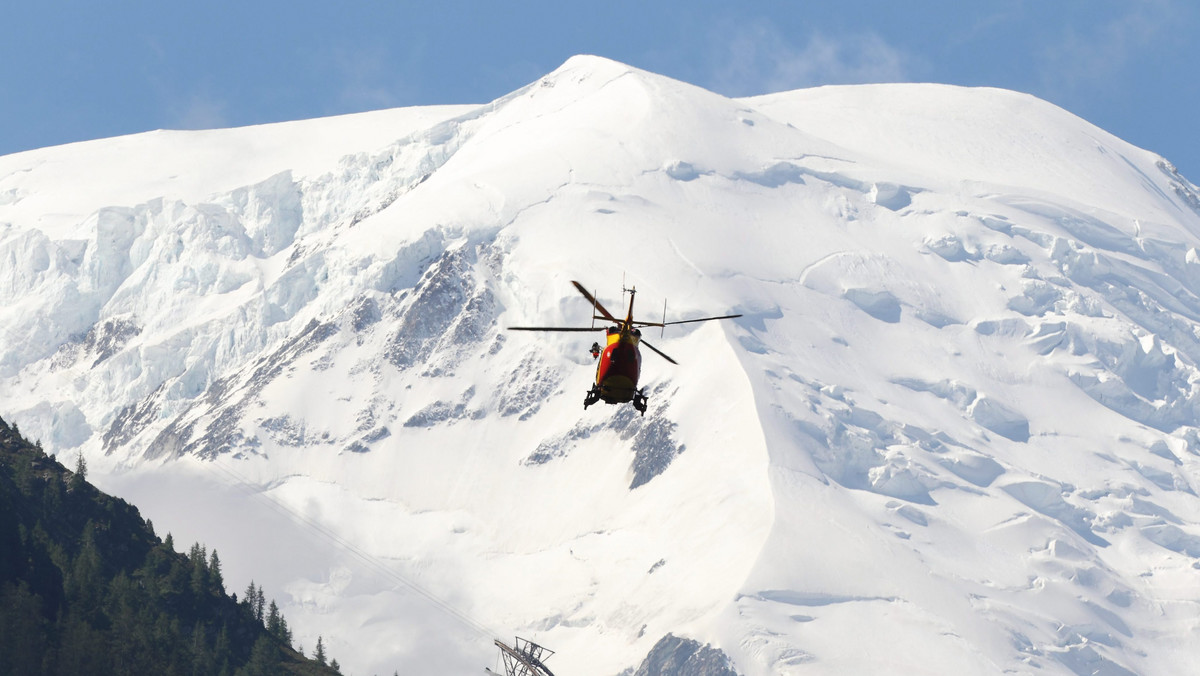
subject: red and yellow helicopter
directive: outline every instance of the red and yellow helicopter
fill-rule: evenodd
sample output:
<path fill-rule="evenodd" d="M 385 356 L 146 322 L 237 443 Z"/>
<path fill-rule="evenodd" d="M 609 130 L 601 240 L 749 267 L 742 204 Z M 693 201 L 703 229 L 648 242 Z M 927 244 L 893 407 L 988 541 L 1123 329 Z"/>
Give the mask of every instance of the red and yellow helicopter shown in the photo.
<path fill-rule="evenodd" d="M 641 338 L 641 327 L 650 326 L 654 327 L 735 318 L 743 315 L 737 314 L 666 322 L 664 309 L 664 322 L 650 322 L 633 320 L 633 308 L 636 288 L 623 289 L 629 296 L 629 307 L 625 320 L 617 319 L 590 293 L 578 281 L 571 281 L 574 286 L 593 306 L 593 327 L 508 327 L 509 330 L 525 331 L 572 332 L 606 331 L 606 345 L 602 347 L 594 342 L 589 352 L 598 360 L 594 386 L 585 394 L 584 409 L 601 400 L 609 404 L 631 403 L 643 416 L 647 407 L 647 395 L 637 385 L 640 373 L 641 357 L 639 346 L 643 345 L 673 364 L 679 363 Z M 594 320 L 605 320 L 615 325 L 606 327 L 594 325 Z"/>

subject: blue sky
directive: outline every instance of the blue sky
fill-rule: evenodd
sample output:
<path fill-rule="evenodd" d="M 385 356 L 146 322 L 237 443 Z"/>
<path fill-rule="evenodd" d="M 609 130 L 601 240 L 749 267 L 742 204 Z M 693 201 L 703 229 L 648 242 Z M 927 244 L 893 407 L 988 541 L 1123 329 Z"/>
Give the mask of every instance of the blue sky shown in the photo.
<path fill-rule="evenodd" d="M 740 2 L 698 0 L 577 2 L 532 0 L 411 2 L 395 0 L 191 2 L 9 0 L 0 37 L 0 154 L 56 144 L 164 128 L 227 127 L 409 105 L 486 102 L 536 79 L 578 52 L 601 55 L 730 95 L 745 95 L 832 83 L 923 81 L 1016 89 L 1051 101 L 1131 142 L 1164 155 L 1194 182 L 1200 182 L 1200 141 L 1195 112 L 1200 105 L 1200 2 L 1189 0 L 875 0 Z"/>

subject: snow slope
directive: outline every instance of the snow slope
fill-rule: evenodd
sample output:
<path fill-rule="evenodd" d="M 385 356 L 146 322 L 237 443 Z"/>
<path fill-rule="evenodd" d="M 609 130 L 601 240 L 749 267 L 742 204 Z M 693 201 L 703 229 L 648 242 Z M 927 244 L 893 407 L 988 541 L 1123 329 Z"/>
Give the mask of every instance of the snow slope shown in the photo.
<path fill-rule="evenodd" d="M 350 673 L 477 670 L 492 661 L 491 636 L 523 635 L 555 650 L 555 673 L 615 674 L 636 664 L 668 632 L 720 647 L 741 674 L 1185 673 L 1200 655 L 1200 518 L 1197 407 L 1200 402 L 1200 196 L 1168 163 L 1038 99 L 1008 91 L 925 85 L 829 87 L 736 100 L 596 57 L 575 57 L 539 81 L 485 106 L 419 108 L 233 130 L 157 132 L 0 157 L 0 410 L 55 453 L 86 453 L 98 483 L 139 504 L 160 529 L 219 550 L 235 589 L 257 575 L 306 646 L 319 636 Z M 615 312 L 622 279 L 639 287 L 638 308 L 679 318 L 737 310 L 738 321 L 677 327 L 653 341 L 683 366 L 644 356 L 651 411 L 579 406 L 592 374 L 588 335 L 505 333 L 504 325 L 587 323 L 590 309 L 568 284 L 581 279 Z"/>

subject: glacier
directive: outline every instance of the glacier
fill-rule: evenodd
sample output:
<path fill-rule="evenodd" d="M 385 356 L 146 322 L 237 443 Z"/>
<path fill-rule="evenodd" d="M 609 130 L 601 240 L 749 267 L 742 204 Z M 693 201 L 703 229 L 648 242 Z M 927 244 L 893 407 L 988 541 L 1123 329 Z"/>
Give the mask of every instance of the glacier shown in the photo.
<path fill-rule="evenodd" d="M 1185 674 L 1200 654 L 1200 191 L 1168 162 L 1044 101 L 1012 91 L 924 84 L 834 86 L 734 99 L 599 57 L 577 56 L 532 84 L 485 105 L 420 107 L 226 130 L 159 131 L 0 156 L 0 413 L 61 458 L 83 453 L 98 486 L 138 504 L 160 531 L 219 550 L 232 589 L 254 580 L 277 600 L 301 644 L 323 643 L 349 674 L 477 671 L 493 662 L 492 637 L 524 636 L 553 649 L 555 673 L 629 674 L 677 640 L 742 674 Z M 650 411 L 580 405 L 593 373 L 588 337 L 506 333 L 505 325 L 588 323 L 591 308 L 569 286 L 578 278 L 611 307 L 620 306 L 621 283 L 636 284 L 651 319 L 665 299 L 673 318 L 741 311 L 736 321 L 671 328 L 654 342 L 682 365 L 643 355 Z"/>

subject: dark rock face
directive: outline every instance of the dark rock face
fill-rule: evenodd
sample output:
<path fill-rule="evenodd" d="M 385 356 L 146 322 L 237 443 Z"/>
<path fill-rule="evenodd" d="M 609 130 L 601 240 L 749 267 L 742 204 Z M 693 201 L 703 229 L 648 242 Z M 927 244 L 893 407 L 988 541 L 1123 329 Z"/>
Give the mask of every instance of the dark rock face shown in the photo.
<path fill-rule="evenodd" d="M 544 440 L 523 462 L 527 465 L 542 465 L 571 453 L 578 442 L 606 430 L 615 431 L 621 440 L 630 442 L 630 448 L 634 455 L 631 467 L 633 474 L 630 485 L 631 490 L 638 488 L 663 473 L 677 456 L 684 452 L 687 447 L 672 436 L 679 425 L 666 416 L 670 398 L 665 395 L 666 383 L 655 388 L 651 393 L 651 411 L 647 416 L 641 416 L 629 405 L 621 405 L 608 419 L 589 425 L 580 423 L 563 435 Z M 600 409 L 607 413 L 608 407 Z"/>
<path fill-rule="evenodd" d="M 193 453 L 203 458 L 211 459 L 242 446 L 249 447 L 258 446 L 257 438 L 247 438 L 240 429 L 246 407 L 255 400 L 261 391 L 299 357 L 312 351 L 320 344 L 337 333 L 339 327 L 333 322 L 321 323 L 314 319 L 297 335 L 285 342 L 271 354 L 258 360 L 249 370 L 217 380 L 208 389 L 203 398 L 199 399 L 165 428 L 148 447 L 144 455 L 149 459 Z M 197 407 L 206 407 L 214 416 L 201 437 L 192 440 L 196 420 L 190 414 Z M 109 432 L 115 435 L 120 433 L 117 427 Z"/>
<path fill-rule="evenodd" d="M 464 392 L 460 401 L 456 403 L 437 401 L 419 411 L 403 423 L 403 427 L 420 427 L 427 428 L 443 423 L 452 422 L 469 418 L 477 418 L 483 415 L 482 410 L 469 411 L 467 407 L 475 392 L 474 386 Z M 377 439 L 364 439 L 370 443 Z"/>
<path fill-rule="evenodd" d="M 536 354 L 527 354 L 507 378 L 507 384 L 498 392 L 497 409 L 502 418 L 517 415 L 519 420 L 526 420 L 539 411 L 541 406 L 559 387 L 562 375 L 548 365 Z"/>
<path fill-rule="evenodd" d="M 636 431 L 630 430 L 622 434 L 622 438 L 627 438 L 625 434 L 631 434 L 633 442 L 631 447 L 635 455 L 632 465 L 633 475 L 630 486 L 631 490 L 642 486 L 665 471 L 676 456 L 683 452 L 685 446 L 677 442 L 672 436 L 678 424 L 666 418 L 657 416 L 637 426 Z"/>
<path fill-rule="evenodd" d="M 110 454 L 118 447 L 128 442 L 155 420 L 159 410 L 158 399 L 166 385 L 160 385 L 158 389 L 148 397 L 142 400 L 123 407 L 118 413 L 103 438 L 103 448 L 106 455 Z"/>
<path fill-rule="evenodd" d="M 412 291 L 385 298 L 364 295 L 332 317 L 311 320 L 306 327 L 254 363 L 218 379 L 158 433 L 145 452 L 146 458 L 173 457 L 191 453 L 206 459 L 240 451 L 259 452 L 262 433 L 285 448 L 336 443 L 353 452 L 367 452 L 373 444 L 393 434 L 374 407 L 361 414 L 355 436 L 339 439 L 305 430 L 303 422 L 276 415 L 255 421 L 262 428 L 258 433 L 247 428 L 247 415 L 268 385 L 298 368 L 331 369 L 338 345 L 324 348 L 324 356 L 308 365 L 297 362 L 340 334 L 342 344 L 351 341 L 363 347 L 377 330 L 389 331 L 377 363 L 425 377 L 450 376 L 463 361 L 486 352 L 489 341 L 501 345 L 496 339 L 495 320 L 499 307 L 488 283 L 498 260 L 487 246 L 467 246 L 434 255 L 425 262 L 425 270 Z M 550 370 L 532 369 L 534 380 L 513 385 L 513 398 L 502 398 L 501 415 L 532 415 L 557 385 L 557 376 Z M 159 400 L 154 398 L 121 410 L 106 435 L 107 452 L 137 436 L 159 413 Z M 459 401 L 435 402 L 402 423 L 403 427 L 426 427 L 484 416 L 484 408 L 468 408 L 475 391 L 470 387 Z M 115 327 L 111 342 L 131 332 L 129 328 Z"/>
<path fill-rule="evenodd" d="M 95 368 L 125 348 L 126 344 L 141 333 L 142 329 L 132 318 L 116 317 L 104 320 L 95 324 L 82 336 L 77 335 L 60 345 L 51 362 L 54 369 L 65 369 L 85 358 L 93 358 L 91 368 Z"/>
<path fill-rule="evenodd" d="M 116 318 L 107 320 L 92 327 L 85 338 L 85 346 L 88 352 L 96 355 L 92 368 L 96 366 L 121 350 L 130 339 L 141 333 L 141 328 L 129 319 Z"/>
<path fill-rule="evenodd" d="M 352 314 L 352 323 L 353 329 L 357 332 L 361 332 L 365 331 L 382 319 L 382 312 L 378 303 L 374 298 L 368 297 L 364 297 L 354 307 Z"/>
<path fill-rule="evenodd" d="M 424 363 L 429 375 L 441 375 L 450 372 L 461 353 L 485 338 L 493 326 L 498 306 L 486 285 L 477 289 L 473 267 L 477 261 L 475 250 L 459 249 L 447 252 L 431 265 L 415 288 L 412 301 L 403 311 L 398 328 L 386 349 L 386 359 L 393 365 L 402 370 Z M 434 352 L 442 352 L 447 357 L 436 364 L 426 364 Z"/>
<path fill-rule="evenodd" d="M 667 634 L 656 644 L 636 671 L 626 671 L 623 676 L 739 676 L 732 666 L 732 662 L 724 652 L 708 645 L 702 645 L 696 641 Z"/>

